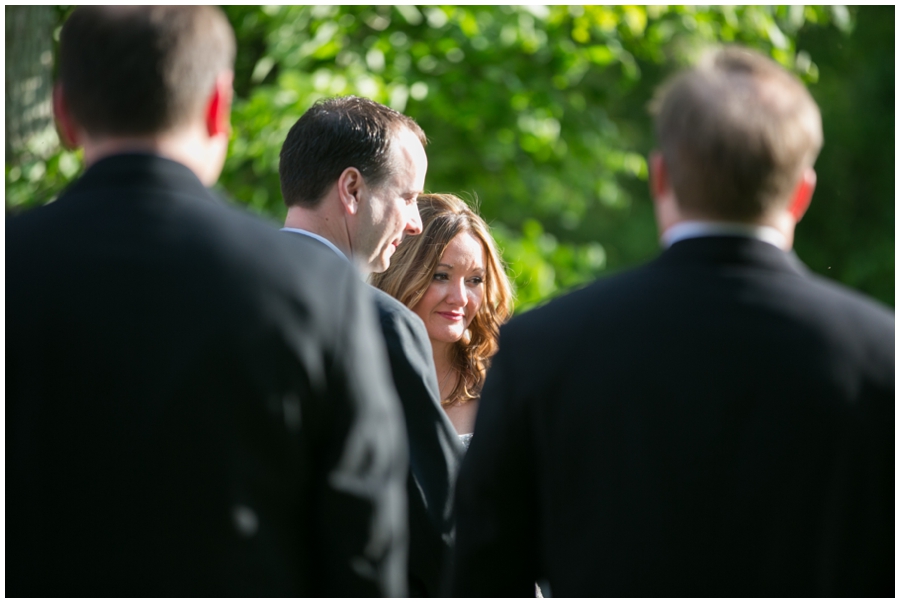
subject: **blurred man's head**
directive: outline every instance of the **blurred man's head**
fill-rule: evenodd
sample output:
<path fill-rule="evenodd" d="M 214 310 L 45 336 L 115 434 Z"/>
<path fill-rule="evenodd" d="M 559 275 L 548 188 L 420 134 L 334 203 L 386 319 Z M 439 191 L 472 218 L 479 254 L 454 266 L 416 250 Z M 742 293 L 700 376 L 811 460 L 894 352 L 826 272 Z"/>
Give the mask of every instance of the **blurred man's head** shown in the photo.
<path fill-rule="evenodd" d="M 72 144 L 91 144 L 112 140 L 132 140 L 171 136 L 193 129 L 211 136 L 224 136 L 226 144 L 231 95 L 231 72 L 236 50 L 234 34 L 224 14 L 219 9 L 209 6 L 84 6 L 76 9 L 63 26 L 60 37 L 60 62 L 56 104 L 63 136 Z M 223 157 L 221 140 L 216 140 L 216 152 Z"/>
<path fill-rule="evenodd" d="M 321 219 L 316 222 L 328 232 L 318 232 L 349 252 L 366 272 L 383 272 L 389 265 L 391 256 L 404 236 L 421 233 L 421 226 L 416 201 L 423 189 L 427 163 L 424 147 L 426 140 L 424 133 L 414 120 L 374 101 L 351 96 L 320 101 L 308 110 L 291 129 L 282 148 L 279 169 L 283 197 L 289 209 L 287 225 L 291 225 L 292 216 L 302 213 L 332 214 L 342 223 L 337 227 Z"/>
<path fill-rule="evenodd" d="M 773 61 L 756 52 L 737 47 L 726 47 L 710 52 L 695 66 L 677 75 L 660 89 L 654 102 L 655 128 L 665 172 L 663 179 L 674 194 L 680 214 L 685 218 L 748 222 L 763 222 L 778 212 L 789 211 L 799 220 L 808 203 L 816 179 L 812 167 L 822 145 L 821 117 L 817 105 L 801 82 Z M 658 169 L 659 155 L 652 161 Z"/>

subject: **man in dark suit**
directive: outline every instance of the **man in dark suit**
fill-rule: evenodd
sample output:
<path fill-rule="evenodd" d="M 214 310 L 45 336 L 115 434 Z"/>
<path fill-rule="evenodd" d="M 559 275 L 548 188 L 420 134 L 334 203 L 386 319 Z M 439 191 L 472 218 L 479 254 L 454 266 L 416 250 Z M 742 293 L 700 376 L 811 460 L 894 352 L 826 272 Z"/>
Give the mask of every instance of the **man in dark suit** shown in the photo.
<path fill-rule="evenodd" d="M 795 227 L 810 201 L 816 177 L 812 167 L 822 141 L 819 109 L 800 82 L 766 57 L 737 47 L 717 50 L 663 88 L 655 106 L 656 133 L 662 150 L 651 157 L 652 191 L 665 252 L 645 266 L 595 283 L 514 320 L 501 331 L 500 347 L 485 386 L 473 442 L 462 467 L 458 484 L 454 595 L 529 596 L 535 580 L 547 579 L 553 596 L 893 596 L 894 587 L 894 318 L 890 309 L 809 272 L 790 251 Z"/>
<path fill-rule="evenodd" d="M 367 290 L 348 266 L 311 241 L 286 239 L 274 227 L 222 202 L 208 190 L 222 168 L 228 141 L 234 37 L 224 13 L 212 7 L 78 7 L 63 27 L 55 104 L 62 134 L 70 143 L 83 145 L 87 170 L 57 201 L 6 223 L 6 594 L 12 596 L 372 596 L 405 594 L 406 536 L 403 483 L 407 470 L 402 421 Z"/>
<path fill-rule="evenodd" d="M 280 173 L 283 196 L 288 207 L 284 230 L 294 238 L 314 239 L 347 262 L 353 262 L 363 276 L 388 269 L 391 257 L 404 236 L 420 234 L 422 226 L 415 198 L 423 189 L 427 165 L 424 134 L 414 120 L 372 100 L 350 96 L 320 101 L 308 110 L 291 129 L 281 150 Z M 452 540 L 452 493 L 462 449 L 454 430 L 441 407 L 430 342 L 422 320 L 400 302 L 374 287 L 370 287 L 379 315 L 394 380 L 404 414 L 408 434 L 410 467 L 407 483 L 410 537 L 409 580 L 410 596 L 436 596 Z"/>

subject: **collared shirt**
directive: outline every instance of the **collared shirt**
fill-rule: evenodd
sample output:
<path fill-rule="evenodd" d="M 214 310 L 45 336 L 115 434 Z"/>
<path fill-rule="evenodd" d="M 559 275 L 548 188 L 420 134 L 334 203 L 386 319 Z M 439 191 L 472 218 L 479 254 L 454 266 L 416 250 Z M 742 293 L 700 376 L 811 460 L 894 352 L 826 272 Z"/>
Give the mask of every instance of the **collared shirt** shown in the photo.
<path fill-rule="evenodd" d="M 787 250 L 787 240 L 781 232 L 772 227 L 742 223 L 711 221 L 684 221 L 676 224 L 664 232 L 661 238 L 662 248 L 667 248 L 679 241 L 692 238 L 715 236 L 741 236 L 754 238 L 772 245 L 783 250 Z"/>
<path fill-rule="evenodd" d="M 281 231 L 293 232 L 307 236 L 317 240 L 321 242 L 330 248 L 341 257 L 349 262 L 350 261 L 346 254 L 330 241 L 318 234 L 301 229 L 288 227 L 282 227 Z"/>

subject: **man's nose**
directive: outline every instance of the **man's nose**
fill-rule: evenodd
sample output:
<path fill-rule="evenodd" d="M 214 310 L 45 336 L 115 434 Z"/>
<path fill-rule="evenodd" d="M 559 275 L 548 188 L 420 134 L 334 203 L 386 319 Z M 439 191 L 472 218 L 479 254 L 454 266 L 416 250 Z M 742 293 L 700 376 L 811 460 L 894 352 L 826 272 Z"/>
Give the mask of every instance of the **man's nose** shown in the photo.
<path fill-rule="evenodd" d="M 410 212 L 404 232 L 409 235 L 418 235 L 423 231 L 422 222 L 417 203 L 413 203 L 411 206 Z"/>

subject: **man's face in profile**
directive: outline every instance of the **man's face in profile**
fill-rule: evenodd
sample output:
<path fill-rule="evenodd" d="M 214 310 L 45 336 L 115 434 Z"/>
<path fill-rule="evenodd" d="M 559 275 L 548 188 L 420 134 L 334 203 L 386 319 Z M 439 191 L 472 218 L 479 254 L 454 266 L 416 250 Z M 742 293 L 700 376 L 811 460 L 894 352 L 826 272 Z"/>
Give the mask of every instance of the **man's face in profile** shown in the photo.
<path fill-rule="evenodd" d="M 417 197 L 423 190 L 427 166 L 427 158 L 422 143 L 410 130 L 405 129 L 395 135 L 390 146 L 392 171 L 378 187 L 364 187 L 360 202 L 359 227 L 357 239 L 354 243 L 354 254 L 369 272 L 381 273 L 390 266 L 390 259 L 405 235 L 416 235 L 423 231 L 417 205 Z"/>

